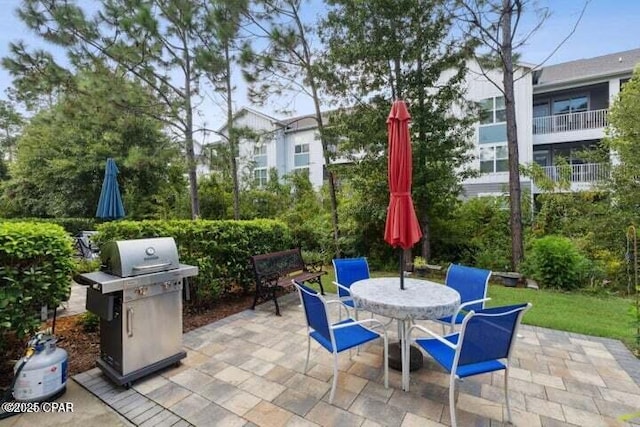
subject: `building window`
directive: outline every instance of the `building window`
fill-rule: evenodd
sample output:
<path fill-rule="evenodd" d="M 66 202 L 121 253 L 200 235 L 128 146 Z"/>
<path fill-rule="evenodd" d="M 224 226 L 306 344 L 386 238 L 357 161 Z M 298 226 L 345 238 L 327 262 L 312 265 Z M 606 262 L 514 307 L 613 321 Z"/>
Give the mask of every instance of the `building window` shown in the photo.
<path fill-rule="evenodd" d="M 554 100 L 553 103 L 552 114 L 554 115 L 571 113 L 583 111 L 588 111 L 588 100 L 587 96 L 577 96 L 569 98 Z"/>
<path fill-rule="evenodd" d="M 533 108 L 533 118 L 549 116 L 549 105 L 547 101 L 543 102 L 537 103 L 534 103 Z"/>
<path fill-rule="evenodd" d="M 309 160 L 309 143 L 304 143 L 295 145 L 294 158 L 294 168 L 301 168 L 308 167 L 310 163 Z"/>
<path fill-rule="evenodd" d="M 505 106 L 504 97 L 500 96 L 501 97 L 494 97 L 485 99 L 480 102 L 480 124 L 488 124 L 501 123 L 506 122 L 506 110 Z"/>
<path fill-rule="evenodd" d="M 258 168 L 266 168 L 267 164 L 267 154 L 266 145 L 262 144 L 261 145 L 257 145 L 254 147 L 254 151 L 253 153 L 255 166 Z"/>
<path fill-rule="evenodd" d="M 480 101 L 480 125 L 478 131 L 479 144 L 489 144 L 502 143 L 506 141 L 506 111 L 503 97 L 492 97 Z"/>
<path fill-rule="evenodd" d="M 265 143 L 263 144 L 254 146 L 253 160 L 254 162 L 254 178 L 256 185 L 261 186 L 266 185 L 267 181 L 267 152 Z"/>
<path fill-rule="evenodd" d="M 491 146 L 484 146 L 480 147 L 480 169 L 481 173 L 487 173 L 504 172 L 508 171 L 508 150 L 506 145 L 495 145 Z"/>
<path fill-rule="evenodd" d="M 254 169 L 254 179 L 255 183 L 258 187 L 262 187 L 266 185 L 268 180 L 267 176 L 267 172 L 266 168 L 261 168 L 263 169 Z"/>

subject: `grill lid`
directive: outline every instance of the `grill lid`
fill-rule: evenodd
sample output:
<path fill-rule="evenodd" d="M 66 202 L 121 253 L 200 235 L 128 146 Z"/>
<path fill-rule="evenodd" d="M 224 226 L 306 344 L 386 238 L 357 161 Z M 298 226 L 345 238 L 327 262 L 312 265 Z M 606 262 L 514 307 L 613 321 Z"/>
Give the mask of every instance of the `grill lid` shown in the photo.
<path fill-rule="evenodd" d="M 105 243 L 101 249 L 102 270 L 107 273 L 121 277 L 129 277 L 166 271 L 176 269 L 180 267 L 177 249 L 174 239 L 169 237 L 155 238 L 113 241 Z"/>

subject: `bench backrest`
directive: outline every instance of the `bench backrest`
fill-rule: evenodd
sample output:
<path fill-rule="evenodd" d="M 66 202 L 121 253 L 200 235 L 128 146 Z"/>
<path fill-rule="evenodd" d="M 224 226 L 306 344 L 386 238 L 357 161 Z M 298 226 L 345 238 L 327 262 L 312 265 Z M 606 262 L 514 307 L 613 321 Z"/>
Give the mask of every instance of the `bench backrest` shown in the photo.
<path fill-rule="evenodd" d="M 270 253 L 250 256 L 254 272 L 257 280 L 261 280 L 266 277 L 283 276 L 298 271 L 306 271 L 306 267 L 303 260 L 300 248 Z"/>

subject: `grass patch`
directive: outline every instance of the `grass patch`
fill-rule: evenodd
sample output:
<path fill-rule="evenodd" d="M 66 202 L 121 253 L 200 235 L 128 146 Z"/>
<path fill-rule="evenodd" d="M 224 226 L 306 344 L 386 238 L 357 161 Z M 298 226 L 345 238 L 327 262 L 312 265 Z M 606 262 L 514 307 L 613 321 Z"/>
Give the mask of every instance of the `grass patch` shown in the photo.
<path fill-rule="evenodd" d="M 591 295 L 575 292 L 568 293 L 549 290 L 535 290 L 505 287 L 497 285 L 491 285 L 488 292 L 491 299 L 486 305 L 491 306 L 497 306 L 525 302 L 531 302 L 533 306 L 523 319 L 523 323 L 538 326 L 588 335 L 618 339 L 624 342 L 630 349 L 635 346 L 634 331 L 629 310 L 633 300 L 624 298 L 611 296 Z"/>

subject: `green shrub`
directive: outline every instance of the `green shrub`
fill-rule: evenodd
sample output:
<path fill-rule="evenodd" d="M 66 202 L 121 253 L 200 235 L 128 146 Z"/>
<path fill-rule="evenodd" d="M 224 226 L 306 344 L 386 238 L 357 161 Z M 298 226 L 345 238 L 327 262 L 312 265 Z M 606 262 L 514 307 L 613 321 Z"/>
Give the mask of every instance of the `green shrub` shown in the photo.
<path fill-rule="evenodd" d="M 114 240 L 161 237 L 173 237 L 176 241 L 181 263 L 198 266 L 199 270 L 198 276 L 192 278 L 190 284 L 194 298 L 194 304 L 206 304 L 226 294 L 238 291 L 247 292 L 255 283 L 249 260 L 251 255 L 293 248 L 294 244 L 288 227 L 279 221 L 267 220 L 236 221 L 230 220 L 170 220 L 166 221 L 152 220 L 143 221 L 117 221 L 105 223 L 98 226 L 98 234 L 94 240 L 100 245 L 107 241 Z"/>
<path fill-rule="evenodd" d="M 590 264 L 587 258 L 579 252 L 572 242 L 568 238 L 550 235 L 533 241 L 530 249 L 525 260 L 521 265 L 521 271 L 524 275 L 537 281 L 541 287 L 568 290 L 580 288 L 584 286 L 590 271 Z"/>
<path fill-rule="evenodd" d="M 101 260 L 97 258 L 95 259 L 83 259 L 85 258 L 76 260 L 76 262 L 74 270 L 74 274 L 80 274 L 92 272 L 99 270 L 101 265 Z"/>
<path fill-rule="evenodd" d="M 437 259 L 465 264 L 498 271 L 509 271 L 511 253 L 508 201 L 507 197 L 478 197 L 466 201 L 456 206 L 448 220 L 442 221 L 439 232 L 433 231 L 434 236 L 432 246 Z"/>
<path fill-rule="evenodd" d="M 93 332 L 97 331 L 100 321 L 100 317 L 97 315 L 87 311 L 82 314 L 77 322 L 82 326 L 83 331 L 88 332 Z"/>
<path fill-rule="evenodd" d="M 91 230 L 95 230 L 97 222 L 97 218 L 17 218 L 15 219 L 2 219 L 2 222 L 8 221 L 11 222 L 40 222 L 57 224 L 64 228 L 70 235 L 77 235 L 80 231 Z"/>
<path fill-rule="evenodd" d="M 71 277 L 74 266 L 73 259 L 73 250 L 71 240 L 63 228 L 54 224 L 19 222 L 2 222 L 0 226 L 0 345 L 4 340 L 2 336 L 12 330 L 20 338 L 37 330 L 40 323 L 40 306 L 56 307 L 69 296 Z"/>

